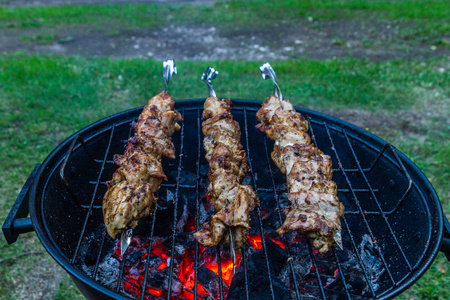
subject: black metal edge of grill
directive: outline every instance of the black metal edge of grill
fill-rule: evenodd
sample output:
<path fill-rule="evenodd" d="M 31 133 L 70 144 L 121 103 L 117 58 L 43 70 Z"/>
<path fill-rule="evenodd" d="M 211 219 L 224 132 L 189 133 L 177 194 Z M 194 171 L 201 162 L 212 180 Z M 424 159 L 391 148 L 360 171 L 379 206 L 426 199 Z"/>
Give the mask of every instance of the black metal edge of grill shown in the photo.
<path fill-rule="evenodd" d="M 72 265 L 53 241 L 42 222 L 42 208 L 39 204 L 43 205 L 42 200 L 36 198 L 42 190 L 37 189 L 43 179 L 43 173 L 50 170 L 52 165 L 59 165 L 64 158 L 70 145 L 76 137 L 88 132 L 90 136 L 103 131 L 117 123 L 131 122 L 143 108 L 139 107 L 100 120 L 82 129 L 68 138 L 52 151 L 42 164 L 37 173 L 29 194 L 30 198 L 29 208 L 32 222 L 35 230 L 40 240 L 52 257 L 64 268 L 68 271 L 79 288 L 87 295 L 91 294 L 97 296 L 96 290 L 112 298 L 128 299 L 102 286 L 90 278 L 84 273 Z M 417 280 L 429 267 L 437 254 L 442 241 L 444 216 L 437 195 L 425 175 L 401 152 L 395 149 L 395 153 L 399 156 L 406 169 L 415 179 L 416 183 L 426 188 L 425 193 L 429 201 L 427 205 L 433 205 L 435 213 L 431 220 L 434 224 L 435 231 L 428 247 L 427 253 L 423 256 L 418 268 L 410 274 L 380 298 L 389 298 L 405 290 Z M 339 119 L 309 110 L 295 107 L 306 116 L 312 116 L 330 123 L 330 129 L 336 124 L 354 137 L 363 141 L 374 149 L 378 150 L 388 143 L 376 136 L 360 128 Z M 189 108 L 202 106 L 205 99 L 194 99 L 177 101 L 175 106 Z M 232 99 L 234 105 L 257 109 L 261 106 L 261 101 Z"/>

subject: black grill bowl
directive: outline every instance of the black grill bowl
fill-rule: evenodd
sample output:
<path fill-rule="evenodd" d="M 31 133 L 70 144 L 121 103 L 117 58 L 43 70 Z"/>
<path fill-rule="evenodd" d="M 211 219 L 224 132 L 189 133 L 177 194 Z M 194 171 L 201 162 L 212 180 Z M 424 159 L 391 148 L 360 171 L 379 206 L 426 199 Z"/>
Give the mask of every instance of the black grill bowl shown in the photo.
<path fill-rule="evenodd" d="M 319 298 L 391 298 L 408 288 L 426 271 L 436 256 L 443 238 L 444 218 L 438 197 L 426 177 L 407 157 L 385 141 L 346 122 L 309 110 L 297 108 L 310 122 L 310 134 L 318 147 L 333 158 L 334 178 L 339 189 L 338 196 L 347 209 L 342 223 L 344 251 L 337 249 L 324 256 L 318 255 L 308 243 L 309 252 L 315 271 L 311 272 L 312 280 L 308 284 L 297 278 L 298 285 L 290 294 L 299 297 L 306 289 Z M 130 298 L 120 290 L 120 278 L 116 288 L 108 288 L 99 283 L 96 274 L 99 262 L 110 252 L 115 242 L 105 234 L 101 205 L 106 188 L 105 181 L 109 180 L 116 167 L 112 162 L 114 153 L 123 153 L 125 142 L 131 134 L 130 125 L 139 115 L 143 108 L 136 108 L 104 119 L 84 128 L 60 144 L 41 165 L 27 194 L 32 224 L 40 240 L 50 254 L 72 277 L 86 298 Z M 176 236 L 173 224 L 179 216 L 183 204 L 195 208 L 199 190 L 204 192 L 204 179 L 196 177 L 198 166 L 206 165 L 198 126 L 204 99 L 176 101 L 176 107 L 184 116 L 183 129 L 172 137 L 178 154 L 176 161 L 163 160 L 164 168 L 169 180 L 159 192 L 159 200 L 173 195 L 174 211 L 165 229 L 156 227 L 154 235 Z M 285 190 L 285 178 L 271 161 L 269 156 L 273 143 L 255 129 L 255 114 L 262 102 L 233 99 L 235 106 L 232 111 L 241 128 L 242 142 L 248 153 L 251 170 L 246 181 L 253 184 L 261 199 L 261 208 L 252 213 L 252 231 L 269 234 L 276 230 L 278 214 L 274 213 L 271 218 L 261 220 L 261 212 L 283 207 L 283 194 Z M 343 261 L 345 253 L 352 253 L 363 270 L 361 280 L 366 282 L 371 275 L 360 246 L 366 236 L 372 242 L 373 250 L 383 271 L 375 285 L 371 282 L 363 292 L 352 286 L 352 278 L 346 274 L 348 267 Z M 265 252 L 263 262 L 267 276 L 267 293 L 273 299 L 277 298 L 276 262 Z M 320 270 L 320 266 L 328 263 L 336 265 L 347 284 L 340 287 L 324 287 L 327 277 Z M 11 215 L 3 227 L 9 237 L 26 230 L 14 227 L 25 219 L 13 222 Z M 149 235 L 152 215 L 141 228 Z M 252 291 L 245 290 L 244 295 L 252 299 Z M 83 268 L 87 263 L 92 273 Z"/>

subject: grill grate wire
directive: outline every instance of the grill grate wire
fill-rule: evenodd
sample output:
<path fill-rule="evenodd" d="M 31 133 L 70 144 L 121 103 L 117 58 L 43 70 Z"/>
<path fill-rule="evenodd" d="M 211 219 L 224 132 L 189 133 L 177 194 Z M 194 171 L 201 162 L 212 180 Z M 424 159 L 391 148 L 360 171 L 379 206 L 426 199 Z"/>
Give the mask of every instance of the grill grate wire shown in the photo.
<path fill-rule="evenodd" d="M 179 193 L 179 187 L 181 171 L 182 167 L 184 143 L 184 135 L 185 123 L 183 122 L 181 126 L 181 142 L 179 160 L 177 171 L 176 188 L 174 196 L 174 202 L 175 206 L 174 211 L 172 240 L 172 244 L 171 253 L 173 255 L 175 251 L 176 230 L 177 220 L 178 207 Z M 172 291 L 171 287 L 173 272 L 173 265 L 174 259 L 170 259 L 170 264 L 169 287 L 167 299 L 170 300 L 171 293 Z M 184 120 L 184 109 L 183 107 L 181 114 Z"/>
<path fill-rule="evenodd" d="M 351 136 L 343 129 L 327 123 L 309 119 L 311 135 L 315 145 L 319 148 L 314 131 L 314 126 L 324 126 L 339 168 L 332 171 L 342 173 L 350 189 L 338 189 L 338 192 L 351 194 L 358 211 L 346 211 L 342 220 L 343 230 L 348 233 L 353 252 L 362 271 L 366 282 L 370 290 L 371 298 L 378 298 L 400 284 L 403 279 L 396 281 L 392 274 L 380 248 L 374 243 L 376 252 L 389 276 L 392 286 L 382 293 L 377 295 L 367 270 L 359 253 L 357 243 L 347 220 L 347 216 L 356 215 L 361 217 L 372 240 L 376 240 L 366 216 L 376 216 L 381 215 L 401 255 L 409 270 L 413 271 L 419 263 L 412 267 L 387 217 L 397 212 L 413 188 L 417 188 L 397 154 L 394 147 L 388 143 L 384 145 L 368 168 L 363 168 L 351 143 L 350 138 L 357 140 L 359 137 Z M 99 185 L 103 185 L 107 183 L 100 180 L 105 166 L 114 162 L 107 160 L 115 127 L 123 124 L 116 124 L 111 127 L 108 142 L 103 159 L 95 159 L 90 152 L 84 139 L 79 136 L 75 137 L 61 168 L 61 180 L 74 201 L 80 209 L 86 210 L 86 217 L 71 262 L 75 264 L 92 210 L 103 208 L 99 206 L 94 206 L 94 202 Z M 405 178 L 408 182 L 408 186 L 393 208 L 384 212 L 376 195 L 378 191 L 372 187 L 366 175 L 373 170 L 382 157 L 385 157 L 388 149 L 394 157 L 396 164 L 401 170 Z M 67 162 L 74 151 L 81 147 L 91 159 L 101 166 L 96 180 L 88 182 L 95 186 L 93 194 L 89 205 L 82 205 L 64 175 Z M 173 255 L 175 246 L 178 202 L 180 188 L 194 189 L 196 194 L 196 227 L 199 228 L 200 187 L 201 133 L 201 112 L 200 107 L 180 109 L 184 118 L 185 111 L 197 110 L 197 140 L 196 185 L 186 185 L 180 184 L 184 145 L 184 122 L 181 127 L 181 141 L 177 172 L 177 179 L 175 184 L 163 183 L 162 187 L 175 188 L 174 201 L 175 205 L 173 223 L 171 252 Z M 368 296 L 354 295 L 348 290 L 345 275 L 345 270 L 340 262 L 335 249 L 332 250 L 332 255 L 339 271 L 339 275 L 344 283 L 344 291 L 339 291 L 323 287 L 321 276 L 327 276 L 320 273 L 316 263 L 321 260 L 316 258 L 311 243 L 308 238 L 308 247 L 315 274 L 319 285 L 299 284 L 294 271 L 293 263 L 289 260 L 289 266 L 295 287 L 295 294 L 297 299 L 310 298 L 310 295 L 301 295 L 298 286 L 320 290 L 321 298 L 326 299 L 326 292 L 343 295 L 348 299 L 355 297 L 369 298 Z M 252 151 L 249 140 L 247 115 L 254 113 L 258 108 L 240 107 L 234 107 L 233 110 L 242 111 L 244 118 L 245 145 L 249 162 L 251 181 L 256 192 L 273 192 L 278 212 L 279 223 L 284 222 L 281 213 L 279 190 L 276 186 L 266 137 L 264 137 L 264 145 L 269 172 L 273 188 L 258 188 L 258 180 L 254 175 L 252 164 Z M 332 136 L 330 130 L 338 131 L 343 134 L 358 168 L 344 168 Z M 265 257 L 266 273 L 269 284 L 271 298 L 276 299 L 274 292 L 271 268 L 268 257 L 260 208 L 257 206 L 256 210 L 260 234 Z M 144 282 L 142 288 L 122 277 L 127 253 L 125 253 L 120 266 L 120 274 L 117 284 L 116 292 L 121 294 L 121 286 L 124 281 L 142 290 L 141 299 L 149 295 L 157 299 L 165 299 L 146 292 L 149 267 L 149 258 L 146 263 Z M 356 193 L 370 193 L 377 204 L 378 211 L 363 211 Z M 195 299 L 203 297 L 198 294 L 197 286 L 198 282 L 198 271 L 199 245 L 196 241 L 195 250 L 194 273 L 194 290 L 189 292 L 194 294 Z M 100 261 L 105 248 L 106 230 L 103 230 L 99 252 L 96 260 L 94 269 L 90 277 L 96 280 Z M 367 188 L 353 188 L 348 173 L 360 173 L 366 183 Z M 242 263 L 244 271 L 246 299 L 249 299 L 246 248 L 245 244 L 242 253 Z M 154 209 L 147 253 L 151 254 L 153 242 L 153 237 L 158 205 L 156 204 Z M 220 265 L 221 245 L 217 249 L 217 258 L 219 266 L 219 284 L 221 295 L 221 300 L 223 299 L 223 282 Z M 285 235 L 282 239 L 288 256 L 292 255 Z M 170 260 L 169 286 L 171 286 L 173 271 L 173 260 Z M 180 298 L 171 295 L 171 289 L 169 289 L 167 299 Z M 130 128 L 129 138 L 132 132 Z"/>

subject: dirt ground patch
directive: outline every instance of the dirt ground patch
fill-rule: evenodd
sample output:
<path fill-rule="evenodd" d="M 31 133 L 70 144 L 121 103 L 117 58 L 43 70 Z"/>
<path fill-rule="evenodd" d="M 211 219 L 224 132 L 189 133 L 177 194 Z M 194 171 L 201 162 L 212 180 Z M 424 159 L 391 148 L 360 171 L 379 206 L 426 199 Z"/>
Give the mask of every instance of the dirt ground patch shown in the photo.
<path fill-rule="evenodd" d="M 94 29 L 86 25 L 60 25 L 53 28 L 0 28 L 0 52 L 11 52 L 22 51 L 30 53 L 41 53 L 59 55 L 76 55 L 92 57 L 109 57 L 128 58 L 132 57 L 151 58 L 159 60 L 170 57 L 179 60 L 209 61 L 214 60 L 282 60 L 295 57 L 302 57 L 314 59 L 328 59 L 349 57 L 358 58 L 367 58 L 374 61 L 382 61 L 392 59 L 424 59 L 440 55 L 450 55 L 450 48 L 445 45 L 435 46 L 430 41 L 408 40 L 403 38 L 399 32 L 415 25 L 393 21 L 361 20 L 335 20 L 331 21 L 306 19 L 293 25 L 280 23 L 262 28 L 223 28 L 219 26 L 196 24 L 183 24 L 152 28 L 132 28 L 122 29 L 113 24 Z M 449 40 L 449 37 L 442 37 L 441 40 Z"/>

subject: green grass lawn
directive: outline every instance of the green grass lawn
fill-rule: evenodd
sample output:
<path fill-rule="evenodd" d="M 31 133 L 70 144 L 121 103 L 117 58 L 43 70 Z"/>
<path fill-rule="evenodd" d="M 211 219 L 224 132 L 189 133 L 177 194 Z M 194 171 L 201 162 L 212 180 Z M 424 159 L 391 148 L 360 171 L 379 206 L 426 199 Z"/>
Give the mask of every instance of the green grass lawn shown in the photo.
<path fill-rule="evenodd" d="M 322 1 L 303 1 L 299 0 L 279 1 L 264 0 L 252 1 L 242 1 L 220 2 L 211 7 L 197 6 L 165 6 L 137 4 L 115 5 L 80 5 L 68 6 L 12 8 L 0 7 L 0 27 L 29 28 L 41 27 L 46 28 L 67 24 L 81 24 L 88 25 L 92 28 L 103 28 L 107 25 L 113 31 L 118 28 L 123 29 L 131 29 L 137 27 L 166 27 L 171 24 L 192 23 L 218 26 L 223 30 L 238 30 L 256 31 L 263 26 L 272 26 L 276 24 L 294 24 L 308 17 L 313 19 L 328 20 L 343 18 L 354 18 L 378 20 L 395 20 L 400 22 L 413 23 L 409 28 L 400 34 L 406 38 L 413 39 L 439 37 L 446 34 L 450 31 L 450 24 L 447 19 L 450 14 L 450 7 L 447 1 L 361 1 L 357 0 L 341 1 L 326 0 Z"/>
<path fill-rule="evenodd" d="M 161 62 L 137 59 L 125 60 L 35 56 L 20 54 L 2 54 L 0 58 L 0 100 L 2 117 L 0 123 L 0 150 L 4 155 L 1 161 L 0 220 L 4 220 L 19 190 L 36 162 L 41 162 L 58 143 L 77 130 L 103 117 L 134 107 L 143 105 L 150 96 L 161 89 L 163 82 L 161 78 Z M 449 66 L 446 58 L 437 58 L 421 62 L 392 61 L 380 63 L 352 59 L 319 61 L 305 60 L 294 60 L 274 63 L 284 95 L 298 105 L 321 111 L 358 109 L 376 115 L 380 113 L 394 117 L 398 112 L 413 113 L 425 113 L 439 109 L 441 117 L 447 115 L 446 123 L 434 115 L 421 121 L 425 124 L 419 133 L 405 131 L 401 126 L 390 128 L 374 128 L 373 132 L 387 139 L 412 158 L 431 180 L 441 199 L 446 215 L 450 217 L 450 200 L 448 188 L 449 174 L 450 137 L 448 96 L 450 91 L 448 73 L 442 72 L 440 68 Z M 221 96 L 262 100 L 272 91 L 272 84 L 260 78 L 258 68 L 259 62 L 241 62 L 221 61 L 209 63 L 221 71 L 220 76 L 215 83 L 216 93 Z M 199 98 L 206 96 L 207 90 L 199 78 L 207 64 L 203 62 L 179 61 L 178 66 L 179 73 L 171 82 L 170 91 L 176 99 Z M 450 278 L 443 276 L 448 269 L 444 256 L 440 254 L 430 271 L 402 297 L 422 298 L 427 296 L 444 299 L 449 297 Z M 26 270 L 30 271 L 46 254 L 23 257 L 17 260 L 9 260 L 1 263 L 8 268 L 1 268 L 0 292 L 6 299 L 18 296 L 11 287 L 20 285 L 18 279 L 27 277 Z M 43 251 L 34 234 L 28 234 L 10 247 L 0 238 L 1 258 L 12 258 L 21 253 L 32 251 Z M 70 299 L 79 294 L 64 274 L 55 294 L 57 299 Z"/>

